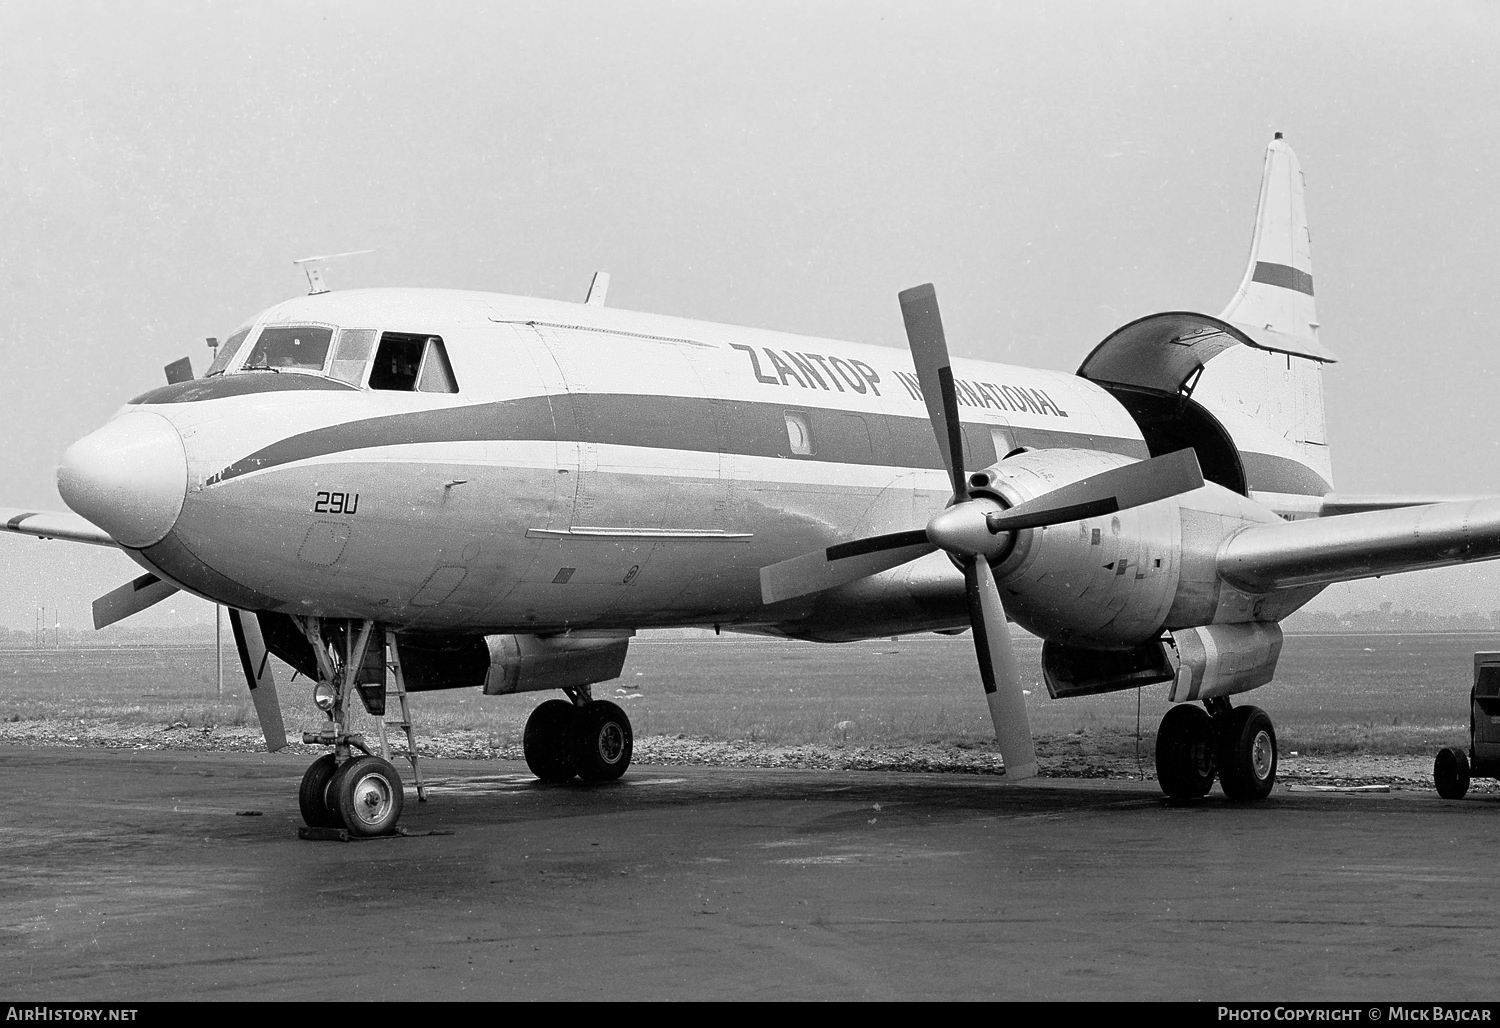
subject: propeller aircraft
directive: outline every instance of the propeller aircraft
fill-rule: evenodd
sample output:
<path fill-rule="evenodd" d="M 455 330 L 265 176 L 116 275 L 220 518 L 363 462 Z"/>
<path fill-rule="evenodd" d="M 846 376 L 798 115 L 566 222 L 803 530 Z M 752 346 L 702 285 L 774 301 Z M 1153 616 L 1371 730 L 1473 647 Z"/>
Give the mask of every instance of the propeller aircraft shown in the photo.
<path fill-rule="evenodd" d="M 630 766 L 633 730 L 625 713 L 590 690 L 618 676 L 636 630 L 696 625 L 833 643 L 913 632 L 972 630 L 979 673 L 1008 778 L 1038 770 L 1009 621 L 1041 637 L 1043 679 L 1055 699 L 1168 683 L 1173 704 L 1159 726 L 1155 764 L 1167 797 L 1203 797 L 1216 779 L 1231 801 L 1265 798 L 1277 776 L 1276 730 L 1265 711 L 1229 699 L 1271 681 L 1281 652 L 1281 621 L 1333 582 L 1500 557 L 1500 499 L 1442 502 L 1335 494 L 1324 426 L 1321 367 L 1334 359 L 1319 343 L 1301 170 L 1280 133 L 1268 147 L 1250 260 L 1240 288 L 1220 316 L 1175 310 L 1137 319 L 1108 335 L 1072 374 L 950 358 L 933 286 L 915 286 L 898 297 L 911 352 L 608 308 L 602 272 L 581 304 L 487 293 L 406 289 L 332 291 L 310 270 L 311 293 L 264 310 L 228 337 L 202 379 L 183 360 L 168 366 L 168 383 L 138 396 L 61 456 L 57 487 L 72 513 L 0 509 L 0 529 L 23 535 L 121 548 L 146 572 L 95 601 L 98 628 L 183 590 L 229 607 L 234 638 L 269 749 L 286 744 L 270 654 L 310 678 L 327 723 L 302 739 L 331 747 L 305 773 L 298 798 L 307 825 L 372 836 L 396 831 L 406 793 L 382 725 L 379 744 L 349 730 L 353 700 L 381 719 L 395 696 L 419 798 L 423 794 L 406 696 L 426 689 L 479 688 L 490 695 L 561 689 L 529 716 L 523 750 L 540 780 L 613 780 Z"/>

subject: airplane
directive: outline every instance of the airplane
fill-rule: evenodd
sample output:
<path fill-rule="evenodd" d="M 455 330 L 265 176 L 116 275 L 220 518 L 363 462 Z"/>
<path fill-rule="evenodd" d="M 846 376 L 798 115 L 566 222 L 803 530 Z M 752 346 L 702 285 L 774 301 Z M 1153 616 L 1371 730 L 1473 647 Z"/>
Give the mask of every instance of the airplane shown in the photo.
<path fill-rule="evenodd" d="M 629 717 L 590 689 L 619 675 L 635 631 L 696 625 L 831 643 L 910 633 L 972 631 L 979 674 L 1008 779 L 1035 775 L 1037 764 L 1009 621 L 1042 638 L 1041 672 L 1054 699 L 1171 683 L 1155 751 L 1160 788 L 1173 801 L 1206 796 L 1216 779 L 1231 802 L 1264 799 L 1276 780 L 1275 726 L 1264 710 L 1229 699 L 1271 681 L 1282 649 L 1281 621 L 1331 583 L 1500 557 L 1500 498 L 1431 503 L 1419 497 L 1348 497 L 1335 494 L 1323 414 L 1322 367 L 1336 359 L 1319 343 L 1302 171 L 1280 132 L 1268 145 L 1248 267 L 1221 315 L 1172 310 L 1135 319 L 1105 337 L 1072 374 L 951 358 L 931 284 L 899 294 L 910 351 L 609 308 L 602 272 L 583 303 L 427 288 L 332 291 L 309 269 L 310 293 L 266 309 L 230 334 L 201 379 L 183 362 L 62 455 L 56 481 L 71 513 L 0 509 L 6 532 L 120 548 L 146 571 L 94 603 L 97 628 L 184 591 L 230 607 L 234 639 L 269 749 L 286 744 L 270 653 L 310 679 L 327 724 L 302 739 L 331 747 L 303 775 L 298 802 L 308 827 L 368 836 L 397 832 L 405 790 L 382 725 L 380 745 L 349 729 L 352 698 L 383 719 L 387 695 L 398 696 L 418 798 L 424 795 L 406 698 L 411 691 L 476 687 L 492 695 L 561 689 L 526 721 L 524 758 L 541 781 L 612 781 L 628 769 L 634 745 Z"/>

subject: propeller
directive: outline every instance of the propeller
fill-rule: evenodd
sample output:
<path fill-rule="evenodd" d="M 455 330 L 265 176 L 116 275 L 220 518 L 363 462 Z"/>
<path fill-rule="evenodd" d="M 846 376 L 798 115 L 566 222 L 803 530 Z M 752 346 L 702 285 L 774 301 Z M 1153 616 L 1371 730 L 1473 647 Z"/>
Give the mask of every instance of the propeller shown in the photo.
<path fill-rule="evenodd" d="M 924 284 L 899 293 L 908 340 L 926 406 L 953 490 L 952 501 L 922 529 L 892 533 L 826 547 L 761 569 L 763 601 L 768 604 L 820 591 L 890 569 L 942 548 L 962 566 L 980 676 L 1008 777 L 1023 778 L 1036 774 L 1036 761 L 1020 674 L 1012 647 L 1006 614 L 990 562 L 1008 549 L 1012 533 L 1114 513 L 1187 492 L 1204 485 L 1195 451 L 1188 449 L 1092 475 L 1006 509 L 990 497 L 970 497 L 963 462 L 962 434 L 951 363 L 933 285 Z"/>

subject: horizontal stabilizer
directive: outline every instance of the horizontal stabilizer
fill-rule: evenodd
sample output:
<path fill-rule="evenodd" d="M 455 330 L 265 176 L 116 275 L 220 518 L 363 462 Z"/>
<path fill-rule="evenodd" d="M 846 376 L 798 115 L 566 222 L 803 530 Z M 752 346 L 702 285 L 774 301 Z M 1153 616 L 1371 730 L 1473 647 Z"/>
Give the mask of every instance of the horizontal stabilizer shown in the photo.
<path fill-rule="evenodd" d="M 69 512 L 40 512 L 9 508 L 0 508 L 0 531 L 9 532 L 44 539 L 54 539 L 113 547 L 118 547 L 118 543 L 106 532 L 79 515 Z"/>
<path fill-rule="evenodd" d="M 1347 494 L 1329 493 L 1322 498 L 1319 516 L 1325 517 L 1438 504 L 1471 502 L 1496 497 L 1480 495 L 1432 495 L 1426 496 L 1391 494 Z"/>
<path fill-rule="evenodd" d="M 1500 557 L 1500 498 L 1345 514 L 1341 516 L 1253 525 L 1231 538 L 1219 552 L 1218 569 L 1222 577 L 1236 587 L 1255 593 L 1311 585 L 1321 585 L 1410 571 L 1449 566 Z"/>
<path fill-rule="evenodd" d="M 95 630 L 101 629 L 142 611 L 176 593 L 179 589 L 148 573 L 125 584 L 94 600 L 92 607 Z"/>

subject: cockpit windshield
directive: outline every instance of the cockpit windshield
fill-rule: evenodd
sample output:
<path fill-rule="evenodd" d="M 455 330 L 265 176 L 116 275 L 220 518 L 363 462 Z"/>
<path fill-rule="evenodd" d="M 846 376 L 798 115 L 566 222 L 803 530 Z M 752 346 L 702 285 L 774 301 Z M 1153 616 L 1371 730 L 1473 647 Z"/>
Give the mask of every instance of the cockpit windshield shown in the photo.
<path fill-rule="evenodd" d="M 320 372 L 326 367 L 333 331 L 330 327 L 312 325 L 296 326 L 267 326 L 262 330 L 250 355 L 240 367 L 241 371 L 290 369 Z"/>
<path fill-rule="evenodd" d="M 459 389 L 441 337 L 424 333 L 386 332 L 371 328 L 336 328 L 326 325 L 306 324 L 300 325 L 274 324 L 255 329 L 251 326 L 241 329 L 226 341 L 208 374 L 220 374 L 233 365 L 233 372 L 295 371 L 320 374 L 358 388 L 387 391 L 457 393 Z M 236 361 L 235 355 L 248 349 L 248 355 Z"/>
<path fill-rule="evenodd" d="M 253 323 L 243 326 L 230 335 L 218 351 L 210 366 L 205 373 L 205 377 L 221 374 L 235 355 L 248 336 L 253 327 Z"/>

